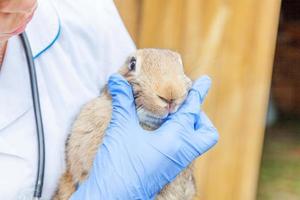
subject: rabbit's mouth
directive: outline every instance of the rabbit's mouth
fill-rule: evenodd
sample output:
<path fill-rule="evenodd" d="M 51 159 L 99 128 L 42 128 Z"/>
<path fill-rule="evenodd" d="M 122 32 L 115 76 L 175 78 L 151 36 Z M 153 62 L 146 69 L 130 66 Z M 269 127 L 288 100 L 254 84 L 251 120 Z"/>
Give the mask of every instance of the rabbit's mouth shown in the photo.
<path fill-rule="evenodd" d="M 147 110 L 143 108 L 141 108 L 137 110 L 137 112 L 141 126 L 143 126 L 144 129 L 149 130 L 154 130 L 160 127 L 165 121 L 168 115 L 167 113 L 165 116 L 159 116 L 154 114 Z"/>

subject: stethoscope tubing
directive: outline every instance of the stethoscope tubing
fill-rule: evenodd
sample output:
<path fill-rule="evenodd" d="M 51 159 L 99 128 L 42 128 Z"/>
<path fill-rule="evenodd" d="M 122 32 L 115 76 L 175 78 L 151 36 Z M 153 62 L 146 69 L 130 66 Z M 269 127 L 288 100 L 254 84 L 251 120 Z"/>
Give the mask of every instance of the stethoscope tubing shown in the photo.
<path fill-rule="evenodd" d="M 34 199 L 39 199 L 42 195 L 43 184 L 44 180 L 45 160 L 45 144 L 43 124 L 40 102 L 36 72 L 32 53 L 31 48 L 29 41 L 25 32 L 24 32 L 20 34 L 20 36 L 25 53 L 29 73 L 31 89 L 32 98 L 34 111 L 35 120 L 37 135 L 37 144 L 38 156 L 37 154 L 38 162 L 36 180 L 35 184 L 34 195 L 33 194 Z"/>

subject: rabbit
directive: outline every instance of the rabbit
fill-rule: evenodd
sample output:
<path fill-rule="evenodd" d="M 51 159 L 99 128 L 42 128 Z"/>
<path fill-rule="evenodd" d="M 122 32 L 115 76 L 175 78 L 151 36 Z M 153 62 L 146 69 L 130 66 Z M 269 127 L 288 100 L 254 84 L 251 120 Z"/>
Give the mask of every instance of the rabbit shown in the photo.
<path fill-rule="evenodd" d="M 132 87 L 138 116 L 140 124 L 143 128 L 150 131 L 159 128 L 169 114 L 176 112 L 185 99 L 193 82 L 185 75 L 180 54 L 166 49 L 140 49 L 130 55 L 124 65 L 119 69 L 119 73 L 125 77 Z M 54 196 L 53 200 L 67 200 L 76 190 L 76 186 L 87 178 L 93 162 L 95 155 L 98 150 L 111 119 L 112 108 L 111 97 L 106 86 L 102 90 L 101 95 L 87 103 L 82 109 L 74 123 L 70 134 L 66 144 L 66 170 L 59 181 L 58 188 Z M 157 200 L 192 200 L 195 194 L 195 185 L 192 168 L 192 164 L 184 170 L 170 183 L 166 185 L 156 197 Z"/>

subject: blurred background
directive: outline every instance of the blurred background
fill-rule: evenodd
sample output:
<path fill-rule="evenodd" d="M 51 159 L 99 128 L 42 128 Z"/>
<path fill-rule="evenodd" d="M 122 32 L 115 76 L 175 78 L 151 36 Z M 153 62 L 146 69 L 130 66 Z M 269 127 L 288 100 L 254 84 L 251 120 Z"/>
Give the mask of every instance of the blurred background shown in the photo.
<path fill-rule="evenodd" d="M 271 86 L 270 100 L 267 118 L 267 127 L 265 132 L 265 136 L 258 188 L 258 200 L 271 199 L 275 199 L 300 200 L 300 1 L 296 0 L 282 0 L 278 33 Z"/>
<path fill-rule="evenodd" d="M 210 75 L 213 80 L 213 85 L 204 105 L 204 109 L 217 127 L 220 134 L 220 140 L 215 148 L 199 158 L 196 164 L 195 173 L 197 184 L 197 195 L 195 199 L 204 200 L 300 200 L 300 46 L 300 0 L 162 0 L 115 0 L 125 24 L 138 48 L 151 47 L 172 49 L 181 53 L 187 74 L 194 79 L 204 74 Z"/>

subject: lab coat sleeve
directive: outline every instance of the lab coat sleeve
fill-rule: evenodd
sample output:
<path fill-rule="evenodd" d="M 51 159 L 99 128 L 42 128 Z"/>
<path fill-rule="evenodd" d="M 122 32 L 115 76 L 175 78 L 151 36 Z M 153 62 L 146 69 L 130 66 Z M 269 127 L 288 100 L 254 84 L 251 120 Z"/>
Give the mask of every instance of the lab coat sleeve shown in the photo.
<path fill-rule="evenodd" d="M 124 24 L 114 3 L 112 0 L 100 0 L 101 13 L 103 12 L 101 19 L 103 26 L 99 27 L 103 34 L 102 40 L 103 44 L 103 52 L 101 57 L 101 61 L 103 66 L 103 70 L 100 74 L 106 81 L 110 75 L 118 70 L 124 63 L 127 57 L 136 50 L 135 45 L 128 32 Z"/>

